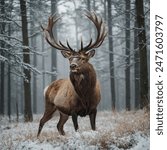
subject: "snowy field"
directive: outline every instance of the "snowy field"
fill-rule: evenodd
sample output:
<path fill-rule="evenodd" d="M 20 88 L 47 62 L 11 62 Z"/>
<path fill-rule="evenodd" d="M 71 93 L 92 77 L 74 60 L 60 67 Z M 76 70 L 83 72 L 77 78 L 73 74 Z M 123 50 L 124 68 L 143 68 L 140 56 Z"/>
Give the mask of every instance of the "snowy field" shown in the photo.
<path fill-rule="evenodd" d="M 7 117 L 0 118 L 0 150 L 123 150 L 127 149 L 134 150 L 149 150 L 150 141 L 149 132 L 149 114 L 141 110 L 137 111 L 123 112 L 114 112 L 116 113 L 108 112 L 98 112 L 96 121 L 97 127 L 97 131 L 92 131 L 90 126 L 89 117 L 79 118 L 78 122 L 79 124 L 79 128 L 78 132 L 75 132 L 71 119 L 68 120 L 64 127 L 66 134 L 65 136 L 60 136 L 56 128 L 59 116 L 56 113 L 52 120 L 48 121 L 44 126 L 39 138 L 38 140 L 36 136 L 38 128 L 39 121 L 42 115 L 35 115 L 33 123 L 24 123 L 22 118 L 18 123 L 13 119 L 10 124 Z"/>

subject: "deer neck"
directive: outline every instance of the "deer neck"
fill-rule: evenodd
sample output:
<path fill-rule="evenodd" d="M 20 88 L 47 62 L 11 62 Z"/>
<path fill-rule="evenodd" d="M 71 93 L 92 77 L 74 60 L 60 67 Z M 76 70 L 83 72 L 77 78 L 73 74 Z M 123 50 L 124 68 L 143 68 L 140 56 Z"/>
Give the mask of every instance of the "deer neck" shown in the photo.
<path fill-rule="evenodd" d="M 90 63 L 85 63 L 87 64 L 84 64 L 81 68 L 79 72 L 75 73 L 71 72 L 70 75 L 70 79 L 73 85 L 75 90 L 79 97 L 83 100 L 89 100 L 92 95 L 94 92 L 94 91 L 96 84 L 96 75 L 95 71 L 93 67 Z"/>

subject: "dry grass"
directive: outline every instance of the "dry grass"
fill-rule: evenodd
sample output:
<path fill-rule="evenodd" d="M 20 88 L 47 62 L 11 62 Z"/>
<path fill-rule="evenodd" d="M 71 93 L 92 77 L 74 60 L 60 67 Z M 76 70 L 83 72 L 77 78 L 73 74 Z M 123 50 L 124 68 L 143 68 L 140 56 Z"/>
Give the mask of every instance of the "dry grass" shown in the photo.
<path fill-rule="evenodd" d="M 2 147 L 6 149 L 12 149 L 21 143 L 28 141 L 34 142 L 38 144 L 46 143 L 55 144 L 61 143 L 68 146 L 72 143 L 74 146 L 78 142 L 83 142 L 83 144 L 87 143 L 87 145 L 93 145 L 98 147 L 101 149 L 110 149 L 110 145 L 114 145 L 118 148 L 127 149 L 133 147 L 137 143 L 134 139 L 133 135 L 138 132 L 146 136 L 149 136 L 149 130 L 150 126 L 149 121 L 149 113 L 142 110 L 137 111 L 133 111 L 115 112 L 114 113 L 110 112 L 98 112 L 97 121 L 97 131 L 93 132 L 90 128 L 89 119 L 88 117 L 83 118 L 79 118 L 79 124 L 80 128 L 78 132 L 75 132 L 73 126 L 71 119 L 67 122 L 65 126 L 66 136 L 60 136 L 56 128 L 56 124 L 58 120 L 58 116 L 54 116 L 56 117 L 50 121 L 46 123 L 39 138 L 36 137 L 38 126 L 39 121 L 41 117 L 41 115 L 35 118 L 35 121 L 32 123 L 13 123 L 7 124 L 0 126 L 0 130 L 2 133 L 0 136 L 0 149 L 4 149 Z"/>
<path fill-rule="evenodd" d="M 132 134 L 138 131 L 140 131 L 144 133 L 147 133 L 150 127 L 150 123 L 149 114 L 148 112 L 140 111 L 136 112 L 124 112 L 122 115 L 121 113 L 122 119 L 118 120 L 118 123 L 116 128 L 115 129 L 117 135 L 119 136 L 123 136 L 125 134 Z"/>
<path fill-rule="evenodd" d="M 83 139 L 91 143 L 89 144 L 96 145 L 100 145 L 101 149 L 109 149 L 109 147 L 108 146 L 112 144 L 117 145 L 118 148 L 127 149 L 133 146 L 134 142 L 136 145 L 136 140 L 135 142 L 132 135 L 136 133 L 137 132 L 139 132 L 144 135 L 149 136 L 150 122 L 150 118 L 149 112 L 144 111 L 140 110 L 141 111 L 130 111 L 118 112 L 114 112 L 113 115 L 111 113 L 105 112 L 104 112 L 100 114 L 100 118 L 104 118 L 103 123 L 105 123 L 105 125 L 103 129 L 101 129 L 98 131 L 99 135 L 97 138 L 93 139 L 89 139 L 83 137 Z M 107 123 L 108 125 L 111 121 L 114 127 L 113 128 L 107 127 Z M 129 136 L 129 139 L 123 138 L 127 136 Z M 106 126 L 107 130 L 104 130 Z"/>

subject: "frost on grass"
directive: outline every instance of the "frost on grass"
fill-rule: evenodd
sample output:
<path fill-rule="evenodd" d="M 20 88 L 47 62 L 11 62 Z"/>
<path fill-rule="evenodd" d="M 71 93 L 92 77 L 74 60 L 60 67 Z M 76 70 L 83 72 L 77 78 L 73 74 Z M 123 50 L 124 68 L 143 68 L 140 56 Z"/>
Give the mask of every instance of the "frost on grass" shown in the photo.
<path fill-rule="evenodd" d="M 122 149 L 122 150 L 126 149 L 135 150 L 149 150 L 149 113 L 143 112 L 145 111 L 141 110 L 137 111 L 123 112 L 111 112 L 107 111 L 103 112 L 98 112 L 97 117 L 97 131 L 92 131 L 90 127 L 89 118 L 87 117 L 83 118 L 79 118 L 78 122 L 79 122 L 79 131 L 75 133 L 72 122 L 70 117 L 64 127 L 66 134 L 65 136 L 60 136 L 57 130 L 56 125 L 60 116 L 56 116 L 45 124 L 40 136 L 37 140 L 36 133 L 37 135 L 38 125 L 39 121 L 42 115 L 38 115 L 34 117 L 34 122 L 30 123 L 25 123 L 21 121 L 17 123 L 13 121 L 9 123 L 7 118 L 0 118 L 0 149 L 3 150 L 9 149 L 14 150 L 14 149 L 21 150 L 28 150 L 26 149 L 33 150 L 64 150 L 68 149 L 71 150 L 75 149 L 80 150 L 94 150 L 105 149 L 118 150 Z"/>

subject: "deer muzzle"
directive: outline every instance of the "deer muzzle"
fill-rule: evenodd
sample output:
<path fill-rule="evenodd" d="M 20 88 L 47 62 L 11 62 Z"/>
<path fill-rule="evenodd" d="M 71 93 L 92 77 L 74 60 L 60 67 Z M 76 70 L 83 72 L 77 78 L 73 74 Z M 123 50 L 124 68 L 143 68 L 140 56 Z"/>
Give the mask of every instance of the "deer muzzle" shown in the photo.
<path fill-rule="evenodd" d="M 70 67 L 71 72 L 77 72 L 78 70 L 78 64 L 76 63 L 72 63 L 71 62 Z"/>

